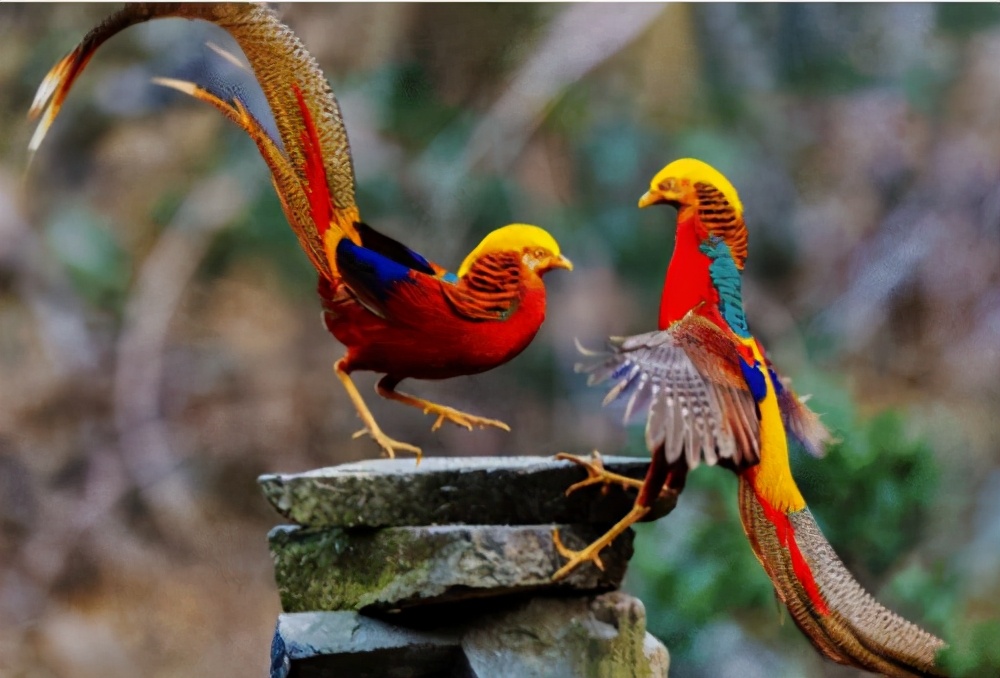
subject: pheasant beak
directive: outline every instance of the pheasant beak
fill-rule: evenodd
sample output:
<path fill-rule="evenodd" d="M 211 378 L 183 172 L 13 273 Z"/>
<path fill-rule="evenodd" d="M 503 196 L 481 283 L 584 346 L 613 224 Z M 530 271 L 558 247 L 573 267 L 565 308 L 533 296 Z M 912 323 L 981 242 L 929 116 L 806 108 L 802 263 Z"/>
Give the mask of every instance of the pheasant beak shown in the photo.
<path fill-rule="evenodd" d="M 660 203 L 666 202 L 664 196 L 658 191 L 650 189 L 639 199 L 638 206 L 639 208 L 643 208 Z"/>
<path fill-rule="evenodd" d="M 561 254 L 554 257 L 550 257 L 546 263 L 545 269 L 549 270 L 559 268 L 571 271 L 573 270 L 573 263 L 567 258 Z"/>
<path fill-rule="evenodd" d="M 679 180 L 673 177 L 668 177 L 662 180 L 655 179 L 650 188 L 639 200 L 638 207 L 643 208 L 658 204 L 670 204 L 676 206 L 685 203 L 685 198 L 689 190 L 689 184 L 684 180 Z"/>

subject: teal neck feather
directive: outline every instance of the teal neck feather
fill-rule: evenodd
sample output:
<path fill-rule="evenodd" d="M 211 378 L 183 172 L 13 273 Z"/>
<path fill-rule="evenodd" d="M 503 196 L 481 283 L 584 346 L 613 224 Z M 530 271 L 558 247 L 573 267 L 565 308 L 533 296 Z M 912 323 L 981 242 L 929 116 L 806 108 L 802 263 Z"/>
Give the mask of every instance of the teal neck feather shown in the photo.
<path fill-rule="evenodd" d="M 719 311 L 732 330 L 741 338 L 749 339 L 751 336 L 743 309 L 740 272 L 736 265 L 729 249 L 723 239 L 713 235 L 709 237 L 700 244 L 700 251 L 710 258 L 709 275 L 719 295 Z"/>

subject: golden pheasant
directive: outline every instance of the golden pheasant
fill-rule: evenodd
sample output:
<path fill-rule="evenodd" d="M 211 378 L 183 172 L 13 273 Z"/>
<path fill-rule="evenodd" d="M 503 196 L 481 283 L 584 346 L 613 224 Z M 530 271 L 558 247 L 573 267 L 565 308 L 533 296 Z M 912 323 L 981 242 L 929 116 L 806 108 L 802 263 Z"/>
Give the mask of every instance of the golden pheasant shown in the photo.
<path fill-rule="evenodd" d="M 368 433 L 390 457 L 399 449 L 420 455 L 420 448 L 389 438 L 377 424 L 349 375 L 361 369 L 384 374 L 376 388 L 379 395 L 420 409 L 437 417 L 433 431 L 446 420 L 467 428 L 493 426 L 509 430 L 503 422 L 471 415 L 394 390 L 405 378 L 440 379 L 483 372 L 507 362 L 528 346 L 545 318 L 546 298 L 542 275 L 555 268 L 572 269 L 553 237 L 539 227 L 515 223 L 489 233 L 453 274 L 362 222 L 356 205 L 353 161 L 338 103 L 319 67 L 293 32 L 265 6 L 245 4 L 129 4 L 89 32 L 78 46 L 51 69 L 39 89 L 29 115 L 42 117 L 28 149 L 37 150 L 73 84 L 100 45 L 127 27 L 157 18 L 176 17 L 206 20 L 225 29 L 242 49 L 266 97 L 277 126 L 279 140 L 271 137 L 238 97 L 227 100 L 195 84 L 173 80 L 159 80 L 215 107 L 252 137 L 268 167 L 286 217 L 319 275 L 318 289 L 323 305 L 325 326 L 348 350 L 334 367 L 365 427 L 359 434 Z"/>
<path fill-rule="evenodd" d="M 589 478 L 569 489 L 609 482 L 640 488 L 632 511 L 601 538 L 578 553 L 565 548 L 554 534 L 559 551 L 570 561 L 553 576 L 558 580 L 587 560 L 600 565 L 599 551 L 630 525 L 646 516 L 661 492 L 675 498 L 683 488 L 687 472 L 702 462 L 728 467 L 738 475 L 740 509 L 744 530 L 756 555 L 797 625 L 821 653 L 836 662 L 892 676 L 942 675 L 934 657 L 945 643 L 878 604 L 853 578 L 819 530 L 793 478 L 789 464 L 788 440 L 791 436 L 816 455 L 830 436 L 815 414 L 807 408 L 774 371 L 760 343 L 751 335 L 742 305 L 741 274 L 747 255 L 748 236 L 741 201 L 731 183 L 711 166 L 693 159 L 681 159 L 670 164 L 655 176 L 639 207 L 665 203 L 678 209 L 675 245 L 662 294 L 658 331 L 610 340 L 610 352 L 582 370 L 590 372 L 589 384 L 614 381 L 605 401 L 625 399 L 626 413 L 646 411 L 646 442 L 653 459 L 643 483 L 606 472 L 600 464 L 561 455 L 587 467 Z"/>

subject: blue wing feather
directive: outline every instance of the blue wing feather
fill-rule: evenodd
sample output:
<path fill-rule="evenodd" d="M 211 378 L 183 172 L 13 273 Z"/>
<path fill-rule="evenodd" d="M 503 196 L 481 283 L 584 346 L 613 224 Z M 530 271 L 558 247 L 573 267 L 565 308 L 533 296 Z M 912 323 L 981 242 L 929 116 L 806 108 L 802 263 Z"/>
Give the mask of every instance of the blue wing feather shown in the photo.
<path fill-rule="evenodd" d="M 742 357 L 739 357 L 739 363 L 743 377 L 749 389 L 755 400 L 759 403 L 766 397 L 767 391 L 767 386 L 764 374 L 760 367 L 760 364 L 755 362 L 753 366 L 749 365 Z"/>
<path fill-rule="evenodd" d="M 424 257 L 396 240 L 377 231 L 363 222 L 359 222 L 355 224 L 361 238 L 361 246 L 409 268 L 430 275 L 436 275 L 436 271 L 433 265 Z"/>
<path fill-rule="evenodd" d="M 398 284 L 414 284 L 413 269 L 375 251 L 355 244 L 345 237 L 338 244 L 336 250 L 336 261 L 337 269 L 349 288 L 367 308 L 381 317 L 385 317 L 385 304 Z"/>

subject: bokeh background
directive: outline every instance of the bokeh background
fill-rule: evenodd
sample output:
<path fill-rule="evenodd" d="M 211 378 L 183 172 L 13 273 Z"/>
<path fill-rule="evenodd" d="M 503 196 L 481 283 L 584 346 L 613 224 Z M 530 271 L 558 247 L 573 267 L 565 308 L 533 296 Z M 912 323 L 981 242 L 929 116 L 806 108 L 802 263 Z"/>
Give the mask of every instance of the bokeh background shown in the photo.
<path fill-rule="evenodd" d="M 558 451 L 644 454 L 638 426 L 627 430 L 574 371 L 573 338 L 596 347 L 605 335 L 651 330 L 672 242 L 673 210 L 635 208 L 654 171 L 677 157 L 696 155 L 724 171 L 742 194 L 751 237 L 744 293 L 751 327 L 840 438 L 823 461 L 794 455 L 796 477 L 828 536 L 851 570 L 879 599 L 954 643 L 946 660 L 954 675 L 1000 676 L 1000 84 L 1000 5 L 778 5 L 367 4 L 277 6 L 326 71 L 342 104 L 354 151 L 362 215 L 371 224 L 451 267 L 489 230 L 508 221 L 531 221 L 552 230 L 578 269 L 549 276 L 550 315 L 536 341 L 517 359 L 492 373 L 409 389 L 509 422 L 514 431 L 429 430 L 429 418 L 370 396 L 371 407 L 390 435 L 422 445 L 429 455 L 548 455 Z M 114 5 L 0 5 L 0 478 L 0 675 L 14 677 L 261 675 L 279 606 L 264 535 L 279 519 L 265 504 L 254 481 L 263 472 L 293 472 L 377 455 L 369 440 L 350 440 L 358 422 L 330 368 L 342 350 L 320 325 L 314 273 L 287 226 L 254 145 L 213 110 L 149 83 L 151 76 L 188 78 L 251 91 L 205 43 L 232 44 L 208 24 L 171 20 L 130 29 L 100 50 L 27 173 L 28 105 L 46 70 Z M 646 604 L 650 629 L 671 648 L 674 677 L 849 676 L 852 672 L 820 660 L 777 604 L 741 533 L 731 473 L 700 468 L 673 515 L 640 529 L 628 586 Z"/>

